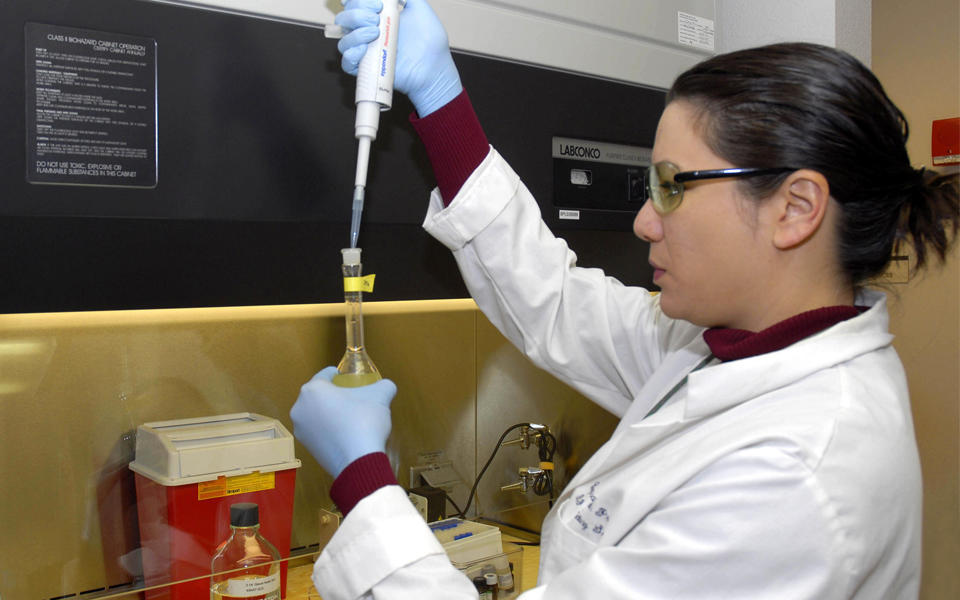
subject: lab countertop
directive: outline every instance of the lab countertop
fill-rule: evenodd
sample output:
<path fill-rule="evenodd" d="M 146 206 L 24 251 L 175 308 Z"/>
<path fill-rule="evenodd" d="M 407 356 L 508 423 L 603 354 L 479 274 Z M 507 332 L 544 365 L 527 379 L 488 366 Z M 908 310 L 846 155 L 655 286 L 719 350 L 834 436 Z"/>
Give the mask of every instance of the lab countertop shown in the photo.
<path fill-rule="evenodd" d="M 322 600 L 320 596 L 315 589 L 310 578 L 312 571 L 312 561 L 302 564 L 291 564 L 288 570 L 287 589 L 286 600 Z M 522 545 L 521 572 L 521 592 L 536 586 L 539 559 L 539 546 L 535 545 Z M 519 542 L 526 541 L 504 533 L 502 539 L 506 542 Z"/>

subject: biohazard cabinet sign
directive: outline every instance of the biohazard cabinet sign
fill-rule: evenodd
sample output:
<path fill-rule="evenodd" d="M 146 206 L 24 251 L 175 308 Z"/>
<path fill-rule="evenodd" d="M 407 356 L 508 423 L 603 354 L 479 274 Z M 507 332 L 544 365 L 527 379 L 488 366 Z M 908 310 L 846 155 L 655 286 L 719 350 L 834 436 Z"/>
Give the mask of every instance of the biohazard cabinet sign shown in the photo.
<path fill-rule="evenodd" d="M 157 109 L 156 42 L 150 38 L 35 23 L 25 23 L 25 67 L 27 180 L 32 183 L 107 186 L 152 187 L 157 185 Z"/>

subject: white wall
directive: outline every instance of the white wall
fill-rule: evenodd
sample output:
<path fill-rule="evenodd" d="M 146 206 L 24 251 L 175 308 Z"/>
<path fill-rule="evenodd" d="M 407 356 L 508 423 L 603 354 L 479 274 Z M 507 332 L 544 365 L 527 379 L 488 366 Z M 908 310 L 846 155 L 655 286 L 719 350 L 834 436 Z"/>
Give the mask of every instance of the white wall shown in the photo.
<path fill-rule="evenodd" d="M 805 41 L 832 46 L 848 51 L 869 67 L 871 58 L 871 0 L 807 0 L 800 2 L 793 0 L 717 0 L 718 52 L 726 52 L 749 47 L 785 41 Z"/>
<path fill-rule="evenodd" d="M 835 0 L 806 0 L 800 3 L 793 0 L 718 0 L 718 20 L 721 33 L 718 51 L 724 52 L 783 41 L 807 41 L 833 46 L 835 42 Z"/>
<path fill-rule="evenodd" d="M 836 5 L 836 47 L 847 51 L 869 67 L 872 60 L 872 0 L 837 0 Z"/>

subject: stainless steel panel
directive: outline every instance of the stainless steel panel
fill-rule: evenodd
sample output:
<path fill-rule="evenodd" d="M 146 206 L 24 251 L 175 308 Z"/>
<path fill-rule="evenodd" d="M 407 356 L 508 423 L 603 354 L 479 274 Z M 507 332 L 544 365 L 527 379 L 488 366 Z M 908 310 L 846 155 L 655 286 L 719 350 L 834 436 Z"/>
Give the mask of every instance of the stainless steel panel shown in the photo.
<path fill-rule="evenodd" d="M 478 426 L 477 457 L 479 469 L 488 460 L 498 439 L 507 428 L 516 423 L 531 422 L 546 424 L 557 439 L 557 449 L 554 459 L 555 466 L 554 495 L 558 495 L 569 479 L 612 433 L 618 420 L 568 386 L 534 365 L 504 338 L 482 314 L 478 316 L 477 339 L 478 369 Z M 519 446 L 508 446 L 499 450 L 479 486 L 479 515 L 520 527 L 539 531 L 542 520 L 549 508 L 549 499 L 535 495 L 533 491 L 501 491 L 499 487 L 518 481 L 518 467 L 523 466 L 537 466 L 539 461 L 535 446 L 523 451 Z M 518 432 L 513 432 L 507 439 L 518 438 Z"/>
<path fill-rule="evenodd" d="M 210 309 L 124 313 L 86 313 L 67 318 L 62 315 L 0 315 L 0 406 L 0 520 L 6 531 L 0 542 L 0 597 L 47 598 L 131 582 L 140 572 L 139 536 L 133 480 L 128 464 L 134 457 L 134 431 L 140 423 L 248 411 L 276 418 L 292 429 L 287 415 L 303 384 L 321 367 L 338 362 L 344 346 L 343 321 L 335 309 L 313 316 L 298 316 L 295 310 L 263 307 L 247 309 Z M 507 425 L 522 421 L 547 422 L 558 437 L 558 487 L 613 430 L 615 419 L 527 361 L 468 302 L 466 309 L 380 314 L 372 304 L 366 316 L 366 346 L 382 372 L 397 383 L 399 391 L 393 405 L 393 430 L 387 449 L 402 485 L 409 485 L 408 472 L 420 452 L 443 450 L 463 482 L 452 493 L 462 507 L 478 469 Z M 537 464 L 536 451 L 502 448 L 480 486 L 475 506 L 481 515 L 537 530 L 548 505 L 543 498 L 498 490 L 516 479 L 517 466 Z M 304 462 L 297 472 L 292 547 L 303 547 L 318 542 L 318 510 L 333 508 L 328 492 L 331 480 L 298 443 L 295 455 Z"/>

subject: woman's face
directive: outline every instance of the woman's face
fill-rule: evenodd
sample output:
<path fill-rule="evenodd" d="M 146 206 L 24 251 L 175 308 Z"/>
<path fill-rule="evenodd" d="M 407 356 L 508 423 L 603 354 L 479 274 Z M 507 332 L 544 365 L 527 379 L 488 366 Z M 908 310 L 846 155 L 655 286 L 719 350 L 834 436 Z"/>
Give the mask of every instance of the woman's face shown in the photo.
<path fill-rule="evenodd" d="M 686 182 L 681 205 L 671 213 L 660 216 L 647 201 L 634 220 L 634 232 L 650 244 L 649 260 L 654 269 L 654 282 L 661 288 L 661 307 L 667 316 L 686 320 L 701 326 L 719 326 L 748 329 L 756 322 L 758 306 L 763 304 L 763 284 L 772 246 L 768 238 L 764 241 L 764 213 L 740 193 L 736 178 Z M 754 166 L 750 165 L 733 165 L 714 154 L 705 144 L 696 128 L 696 110 L 685 101 L 674 101 L 667 106 L 659 122 L 652 155 L 653 162 L 670 161 L 682 171 Z"/>

